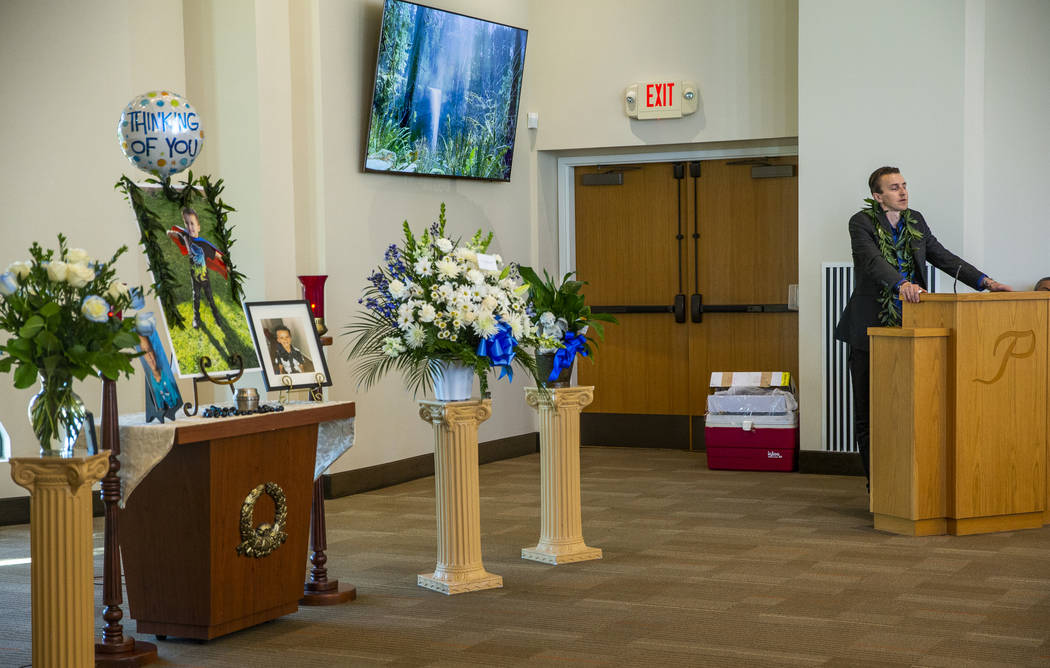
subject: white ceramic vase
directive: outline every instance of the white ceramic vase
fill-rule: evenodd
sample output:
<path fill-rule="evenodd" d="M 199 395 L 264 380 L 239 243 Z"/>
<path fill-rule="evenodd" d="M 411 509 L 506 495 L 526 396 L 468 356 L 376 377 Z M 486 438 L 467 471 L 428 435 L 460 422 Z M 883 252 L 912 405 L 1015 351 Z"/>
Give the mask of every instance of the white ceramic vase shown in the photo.
<path fill-rule="evenodd" d="M 439 401 L 462 401 L 470 399 L 473 388 L 474 370 L 457 362 L 448 362 L 440 361 L 437 370 L 431 376 L 434 387 L 435 398 Z"/>

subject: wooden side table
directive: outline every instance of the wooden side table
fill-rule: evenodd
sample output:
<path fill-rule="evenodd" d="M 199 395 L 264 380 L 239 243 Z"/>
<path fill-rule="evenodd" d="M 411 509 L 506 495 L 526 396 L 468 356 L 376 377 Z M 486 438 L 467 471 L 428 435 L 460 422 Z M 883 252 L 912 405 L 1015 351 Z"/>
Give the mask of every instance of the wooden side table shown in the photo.
<path fill-rule="evenodd" d="M 538 411 L 540 419 L 541 501 L 541 535 L 537 546 L 522 549 L 521 558 L 555 565 L 602 558 L 602 549 L 586 546 L 582 534 L 580 487 L 580 411 L 593 401 L 594 388 L 590 385 L 544 390 L 533 387 L 525 388 L 527 403 Z"/>
<path fill-rule="evenodd" d="M 419 416 L 434 427 L 437 540 L 437 565 L 433 573 L 418 574 L 416 582 L 419 586 L 449 595 L 502 587 L 502 577 L 485 571 L 482 560 L 480 529 L 478 443 L 477 437 L 479 424 L 491 416 L 491 401 L 486 399 L 454 402 L 420 400 Z"/>
<path fill-rule="evenodd" d="M 216 420 L 190 420 L 176 425 L 173 448 L 137 486 L 121 514 L 121 547 L 124 557 L 130 612 L 140 632 L 208 640 L 296 611 L 303 592 L 303 567 L 308 545 L 318 424 L 355 416 L 353 402 L 330 402 L 283 412 Z"/>

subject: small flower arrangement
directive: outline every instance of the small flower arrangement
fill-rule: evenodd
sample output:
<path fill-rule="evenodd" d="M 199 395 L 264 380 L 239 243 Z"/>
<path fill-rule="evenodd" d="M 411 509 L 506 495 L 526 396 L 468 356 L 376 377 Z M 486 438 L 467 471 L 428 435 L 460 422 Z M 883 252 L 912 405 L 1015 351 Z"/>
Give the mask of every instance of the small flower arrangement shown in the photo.
<path fill-rule="evenodd" d="M 10 335 L 0 348 L 0 373 L 13 371 L 15 388 L 28 388 L 40 377 L 43 389 L 31 405 L 31 416 L 35 434 L 45 448 L 51 440 L 64 438 L 58 423 L 64 411 L 76 419 L 77 408 L 72 405 L 72 380 L 99 374 L 111 379 L 134 373 L 130 360 L 137 356 L 134 348 L 138 342 L 134 320 L 122 320 L 114 314 L 133 305 L 132 291 L 115 277 L 114 262 L 128 249 L 124 245 L 106 262 L 97 262 L 80 248 L 68 248 L 66 237 L 60 234 L 58 250 L 44 249 L 35 241 L 30 249 L 31 260 L 13 262 L 0 277 L 0 329 Z M 79 409 L 82 420 L 83 405 Z"/>
<path fill-rule="evenodd" d="M 447 238 L 445 208 L 442 202 L 438 221 L 417 238 L 406 220 L 403 225 L 403 244 L 392 244 L 385 253 L 384 264 L 371 274 L 360 302 L 366 309 L 344 332 L 353 339 L 349 359 L 356 362 L 354 369 L 364 387 L 370 387 L 393 368 L 401 371 L 410 390 L 426 392 L 445 363 L 460 364 L 473 370 L 479 377 L 483 396 L 488 392 L 487 371 L 493 367 L 500 367 L 500 377 L 513 378 L 513 364 L 535 376 L 535 361 L 524 347 L 534 345 L 536 331 L 529 311 L 528 292 L 511 267 L 502 267 L 502 257 L 486 253 L 493 234 L 483 236 L 480 230 L 464 243 Z"/>
<path fill-rule="evenodd" d="M 545 270 L 543 279 L 531 267 L 521 266 L 518 271 L 528 286 L 534 307 L 539 354 L 554 354 L 553 369 L 547 381 L 554 381 L 564 368 L 570 368 L 576 355 L 589 356 L 597 347 L 597 342 L 587 335 L 592 327 L 599 339 L 604 337 L 603 323 L 619 324 L 613 315 L 592 312 L 580 291 L 586 282 L 571 279 L 575 272 L 566 273 L 559 285 Z"/>

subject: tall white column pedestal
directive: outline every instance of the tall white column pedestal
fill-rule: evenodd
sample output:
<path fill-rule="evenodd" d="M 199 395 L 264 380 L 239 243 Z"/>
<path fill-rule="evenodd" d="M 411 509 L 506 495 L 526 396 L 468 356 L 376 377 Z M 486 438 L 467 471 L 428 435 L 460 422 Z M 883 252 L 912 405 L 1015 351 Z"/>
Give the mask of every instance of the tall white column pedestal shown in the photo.
<path fill-rule="evenodd" d="M 36 668 L 69 668 L 95 666 L 91 485 L 102 478 L 109 470 L 109 451 L 92 456 L 65 458 L 58 457 L 14 458 L 10 460 L 12 480 L 30 492 L 32 660 Z"/>
<path fill-rule="evenodd" d="M 582 534 L 580 486 L 580 411 L 593 401 L 594 388 L 590 385 L 548 390 L 547 394 L 534 387 L 525 388 L 527 403 L 538 410 L 540 442 L 541 535 L 537 546 L 522 549 L 521 558 L 555 565 L 603 558 L 602 549 L 586 546 Z"/>
<path fill-rule="evenodd" d="M 437 539 L 437 566 L 433 573 L 418 574 L 417 581 L 419 586 L 449 595 L 502 587 L 502 577 L 485 571 L 482 561 L 480 527 L 478 451 L 478 425 L 491 416 L 491 401 L 486 399 L 455 402 L 420 401 L 419 415 L 423 420 L 432 424 L 434 429 Z"/>

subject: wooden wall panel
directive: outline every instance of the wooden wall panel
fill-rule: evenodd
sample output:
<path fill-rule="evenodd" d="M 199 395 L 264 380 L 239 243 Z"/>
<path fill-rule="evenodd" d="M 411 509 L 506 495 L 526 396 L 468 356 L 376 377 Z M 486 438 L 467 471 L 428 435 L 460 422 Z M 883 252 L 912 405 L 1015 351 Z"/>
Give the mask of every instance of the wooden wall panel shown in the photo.
<path fill-rule="evenodd" d="M 600 344 L 594 365 L 586 358 L 578 358 L 577 364 L 579 385 L 596 385 L 595 400 L 589 408 L 591 412 L 688 415 L 688 342 L 686 325 L 675 323 L 671 314 L 618 314 L 620 324 L 607 327 L 605 339 Z"/>

